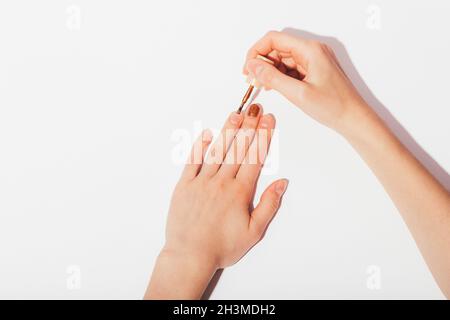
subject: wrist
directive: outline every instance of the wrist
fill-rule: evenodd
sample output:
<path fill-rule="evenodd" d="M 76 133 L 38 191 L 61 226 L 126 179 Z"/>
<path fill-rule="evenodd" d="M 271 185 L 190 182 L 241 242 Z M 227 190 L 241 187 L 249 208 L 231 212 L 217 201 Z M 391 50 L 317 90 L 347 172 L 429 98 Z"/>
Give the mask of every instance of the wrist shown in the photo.
<path fill-rule="evenodd" d="M 153 272 L 150 283 L 145 296 L 146 299 L 200 299 L 214 274 L 217 270 L 216 263 L 207 256 L 196 252 L 192 252 L 184 250 L 178 250 L 168 247 L 164 247 L 161 251 L 157 259 Z"/>
<path fill-rule="evenodd" d="M 353 104 L 347 108 L 348 112 L 344 114 L 339 124 L 340 125 L 336 127 L 336 131 L 343 136 L 346 140 L 352 140 L 355 138 L 361 138 L 365 135 L 370 133 L 371 128 L 378 127 L 383 123 L 376 113 L 375 113 L 371 107 L 364 102 L 358 102 Z"/>
<path fill-rule="evenodd" d="M 203 250 L 190 248 L 185 247 L 181 248 L 169 246 L 166 244 L 162 249 L 158 257 L 158 260 L 163 260 L 176 262 L 181 263 L 187 266 L 187 267 L 191 266 L 196 268 L 200 267 L 203 271 L 208 272 L 208 271 L 214 273 L 218 268 L 218 264 L 214 256 L 208 253 L 207 250 Z"/>
<path fill-rule="evenodd" d="M 371 107 L 366 104 L 358 106 L 354 113 L 353 113 L 346 118 L 346 125 L 341 127 L 339 132 L 353 147 L 364 158 L 369 151 L 371 156 L 378 155 L 385 155 L 392 152 L 393 148 L 403 148 L 401 143 L 384 122 Z"/>

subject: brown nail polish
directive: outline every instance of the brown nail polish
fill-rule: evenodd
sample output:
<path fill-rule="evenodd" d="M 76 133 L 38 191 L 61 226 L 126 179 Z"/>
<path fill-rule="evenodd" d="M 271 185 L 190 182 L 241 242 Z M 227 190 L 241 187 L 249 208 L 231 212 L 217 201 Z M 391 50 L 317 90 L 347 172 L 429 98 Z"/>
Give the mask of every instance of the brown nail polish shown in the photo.
<path fill-rule="evenodd" d="M 260 109 L 259 105 L 255 104 L 252 104 L 249 108 L 248 115 L 251 117 L 257 117 L 260 111 Z"/>

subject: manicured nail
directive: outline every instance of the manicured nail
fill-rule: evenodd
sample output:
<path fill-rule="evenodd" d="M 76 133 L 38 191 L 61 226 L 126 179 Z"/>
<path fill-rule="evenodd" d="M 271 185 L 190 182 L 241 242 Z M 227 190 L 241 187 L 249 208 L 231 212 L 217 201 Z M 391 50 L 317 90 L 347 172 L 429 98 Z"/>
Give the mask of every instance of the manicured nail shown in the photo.
<path fill-rule="evenodd" d="M 288 180 L 286 179 L 284 179 L 277 183 L 277 184 L 275 188 L 275 193 L 276 191 L 277 195 L 281 197 L 285 192 L 287 188 L 288 184 Z"/>
<path fill-rule="evenodd" d="M 229 121 L 230 119 L 230 123 L 234 125 L 238 125 L 241 121 L 242 117 L 242 115 L 235 112 L 233 112 L 230 116 Z"/>
<path fill-rule="evenodd" d="M 249 108 L 248 115 L 251 117 L 257 117 L 260 111 L 260 106 L 257 104 L 252 104 Z"/>

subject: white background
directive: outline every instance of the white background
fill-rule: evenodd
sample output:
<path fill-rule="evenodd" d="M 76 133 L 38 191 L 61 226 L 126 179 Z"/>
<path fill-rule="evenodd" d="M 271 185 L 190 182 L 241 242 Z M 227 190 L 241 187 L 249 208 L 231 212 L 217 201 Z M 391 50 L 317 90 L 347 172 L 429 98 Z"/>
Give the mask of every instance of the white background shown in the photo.
<path fill-rule="evenodd" d="M 34 1 L 2 0 L 0 4 L 0 298 L 121 298 L 140 299 L 143 295 L 153 264 L 164 239 L 164 227 L 170 195 L 182 167 L 176 160 L 179 133 L 195 135 L 198 125 L 219 129 L 228 113 L 235 109 L 247 87 L 241 72 L 247 48 L 268 30 L 299 29 L 338 39 L 347 50 L 349 58 L 338 47 L 338 53 L 345 68 L 370 103 L 387 118 L 406 143 L 449 187 L 450 150 L 449 107 L 450 5 L 448 1 L 205 1 Z M 406 227 L 392 203 L 365 164 L 342 138 L 310 119 L 275 92 L 263 92 L 258 99 L 266 110 L 276 115 L 279 138 L 272 151 L 273 162 L 259 183 L 258 194 L 275 178 L 285 177 L 291 180 L 282 207 L 262 242 L 236 265 L 224 271 L 210 298 L 292 298 L 443 298 Z M 367 286 L 372 264 L 380 271 L 381 286 L 376 291 Z M 335 39 L 329 39 L 332 45 L 339 47 Z M 403 128 L 396 125 L 392 117 L 396 118 Z"/>

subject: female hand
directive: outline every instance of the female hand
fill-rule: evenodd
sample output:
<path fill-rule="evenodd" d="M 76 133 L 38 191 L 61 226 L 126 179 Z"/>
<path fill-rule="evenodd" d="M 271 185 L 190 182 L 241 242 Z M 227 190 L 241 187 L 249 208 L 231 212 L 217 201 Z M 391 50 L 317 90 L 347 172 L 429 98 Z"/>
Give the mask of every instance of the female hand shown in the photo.
<path fill-rule="evenodd" d="M 269 32 L 249 50 L 244 72 L 268 89 L 275 89 L 313 118 L 342 134 L 360 155 L 378 178 L 400 212 L 416 241 L 438 284 L 446 296 L 450 297 L 450 194 L 404 146 L 369 106 L 362 99 L 340 66 L 333 52 L 327 45 L 314 41 L 298 38 L 279 32 Z M 268 56 L 276 62 L 274 66 L 255 57 L 259 55 Z"/>
<path fill-rule="evenodd" d="M 340 132 L 351 121 L 347 121 L 354 112 L 361 111 L 365 112 L 370 111 L 340 66 L 332 50 L 326 45 L 316 41 L 303 39 L 281 32 L 271 31 L 253 45 L 248 52 L 243 72 L 249 76 L 250 80 L 255 79 L 257 84 L 262 86 L 266 89 L 273 89 L 279 92 L 310 116 L 323 124 Z M 275 62 L 274 66 L 258 58 L 257 55 L 268 56 Z"/>
<path fill-rule="evenodd" d="M 209 281 L 216 270 L 234 264 L 254 245 L 260 240 L 269 223 L 280 206 L 281 198 L 287 187 L 287 180 L 274 181 L 263 193 L 258 205 L 253 210 L 253 200 L 257 182 L 264 159 L 268 151 L 276 119 L 271 115 L 262 115 L 262 108 L 255 104 L 249 107 L 245 115 L 232 113 L 227 120 L 218 139 L 211 148 L 205 159 L 205 153 L 212 140 L 211 132 L 207 129 L 194 144 L 190 159 L 173 194 L 167 222 L 166 242 L 156 264 L 146 296 L 148 298 L 200 298 Z"/>

